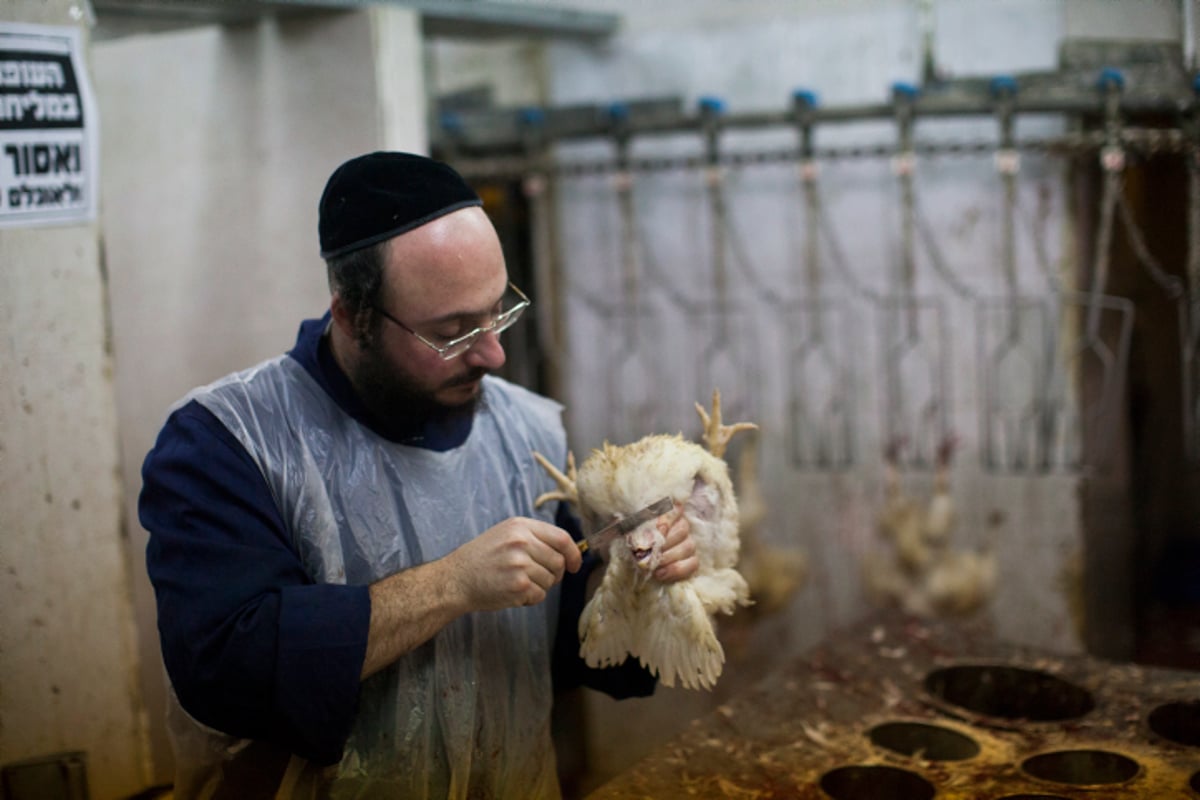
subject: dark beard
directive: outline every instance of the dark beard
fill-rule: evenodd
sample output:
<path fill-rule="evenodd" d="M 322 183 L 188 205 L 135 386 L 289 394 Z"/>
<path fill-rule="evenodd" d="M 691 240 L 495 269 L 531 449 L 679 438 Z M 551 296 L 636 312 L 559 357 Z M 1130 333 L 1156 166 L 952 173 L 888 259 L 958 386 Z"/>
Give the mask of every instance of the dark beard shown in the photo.
<path fill-rule="evenodd" d="M 362 356 L 352 374 L 348 376 L 363 403 L 375 418 L 385 429 L 398 432 L 407 430 L 426 422 L 439 422 L 474 414 L 483 407 L 483 394 L 479 393 L 463 403 L 451 405 L 439 402 L 431 392 L 419 388 L 409 376 L 400 373 L 387 361 L 377 343 L 370 343 L 361 348 Z M 452 384 L 465 383 L 480 379 L 487 374 L 487 370 L 475 368 Z"/>

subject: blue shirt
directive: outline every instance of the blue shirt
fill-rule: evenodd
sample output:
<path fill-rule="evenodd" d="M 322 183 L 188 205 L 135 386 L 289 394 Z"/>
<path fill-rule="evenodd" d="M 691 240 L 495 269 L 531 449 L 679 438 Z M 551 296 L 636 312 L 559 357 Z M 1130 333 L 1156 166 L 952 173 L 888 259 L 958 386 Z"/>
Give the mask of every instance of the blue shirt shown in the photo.
<path fill-rule="evenodd" d="M 272 741 L 303 757 L 325 765 L 339 761 L 355 717 L 370 616 L 368 586 L 314 583 L 292 548 L 287 529 L 261 472 L 235 437 L 207 410 L 193 400 L 172 412 L 144 463 L 138 517 L 150 536 L 146 552 L 148 573 L 155 589 L 163 660 L 180 703 L 197 721 L 235 737 Z M 380 431 L 334 360 L 324 333 L 330 321 L 328 315 L 303 322 L 289 356 L 297 361 L 347 414 L 390 440 L 439 451 L 464 443 L 472 427 L 469 415 L 443 421 L 413 420 L 398 430 Z M 579 657 L 577 622 L 584 605 L 587 576 L 597 563 L 589 553 L 580 572 L 564 577 L 552 668 L 556 689 L 588 686 L 619 698 L 652 694 L 656 681 L 632 659 L 617 668 L 591 669 Z M 557 523 L 579 538 L 579 523 L 563 504 L 557 512 Z"/>

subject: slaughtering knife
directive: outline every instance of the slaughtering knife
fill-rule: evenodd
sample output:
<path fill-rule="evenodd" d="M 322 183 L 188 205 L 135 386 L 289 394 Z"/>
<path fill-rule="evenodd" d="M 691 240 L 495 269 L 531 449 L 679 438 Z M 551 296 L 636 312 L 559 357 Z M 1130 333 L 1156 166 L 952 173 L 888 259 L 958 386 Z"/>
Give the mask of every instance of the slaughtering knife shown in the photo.
<path fill-rule="evenodd" d="M 589 550 L 606 544 L 617 536 L 626 534 L 643 524 L 662 515 L 673 508 L 674 503 L 671 497 L 666 496 L 629 516 L 618 519 L 597 531 L 589 535 L 577 543 L 580 552 L 585 553 Z"/>

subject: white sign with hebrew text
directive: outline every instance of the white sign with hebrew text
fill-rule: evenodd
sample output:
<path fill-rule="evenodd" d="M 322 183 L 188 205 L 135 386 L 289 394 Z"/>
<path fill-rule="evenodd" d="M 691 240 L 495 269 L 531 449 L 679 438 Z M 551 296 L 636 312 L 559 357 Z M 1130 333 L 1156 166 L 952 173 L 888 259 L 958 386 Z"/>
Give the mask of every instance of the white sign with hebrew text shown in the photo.
<path fill-rule="evenodd" d="M 0 227 L 9 227 L 86 222 L 95 219 L 98 188 L 98 118 L 81 50 L 82 44 L 79 28 L 0 22 Z"/>

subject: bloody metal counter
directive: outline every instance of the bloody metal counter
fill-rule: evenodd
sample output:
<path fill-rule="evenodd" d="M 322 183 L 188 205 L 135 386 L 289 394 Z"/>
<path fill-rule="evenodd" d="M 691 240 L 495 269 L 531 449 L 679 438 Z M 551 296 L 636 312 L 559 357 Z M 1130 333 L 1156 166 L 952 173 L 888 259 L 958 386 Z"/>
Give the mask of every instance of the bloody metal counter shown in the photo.
<path fill-rule="evenodd" d="M 588 796 L 588 800 L 699 798 L 876 800 L 1080 798 L 1091 800 L 1200 798 L 1200 672 L 1161 669 L 1052 654 L 996 642 L 972 627 L 885 614 L 838 634 L 694 723 L 685 732 Z"/>

